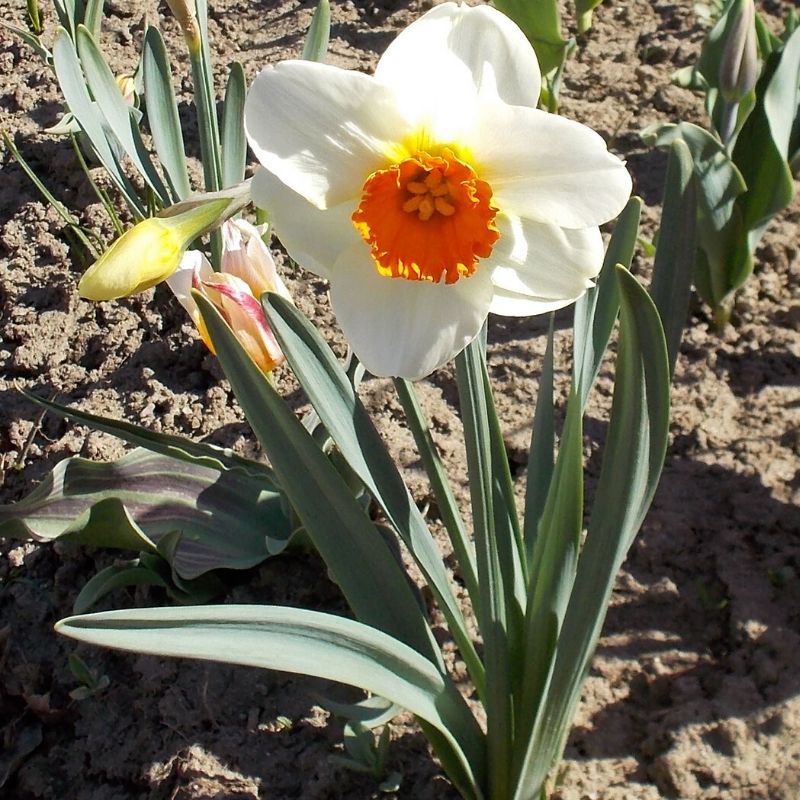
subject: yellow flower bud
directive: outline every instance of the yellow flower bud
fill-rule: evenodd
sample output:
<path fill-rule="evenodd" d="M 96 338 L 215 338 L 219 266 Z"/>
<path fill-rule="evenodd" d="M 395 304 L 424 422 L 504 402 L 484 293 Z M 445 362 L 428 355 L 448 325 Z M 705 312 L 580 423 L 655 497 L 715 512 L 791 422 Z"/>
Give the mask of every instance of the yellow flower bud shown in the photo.
<path fill-rule="evenodd" d="M 154 217 L 143 220 L 125 233 L 89 268 L 80 280 L 78 288 L 80 295 L 89 300 L 106 301 L 141 292 L 166 279 L 177 269 L 184 253 L 192 241 L 215 225 L 217 221 L 230 204 L 229 199 L 219 199 L 199 204 L 184 213 L 171 216 Z"/>
<path fill-rule="evenodd" d="M 135 96 L 135 83 L 132 75 L 120 74 L 115 80 L 124 101 L 126 105 L 131 106 L 134 104 Z"/>
<path fill-rule="evenodd" d="M 195 0 L 167 0 L 168 6 L 178 22 L 184 34 L 186 41 L 190 43 L 199 42 L 199 29 L 196 16 L 196 5 Z"/>

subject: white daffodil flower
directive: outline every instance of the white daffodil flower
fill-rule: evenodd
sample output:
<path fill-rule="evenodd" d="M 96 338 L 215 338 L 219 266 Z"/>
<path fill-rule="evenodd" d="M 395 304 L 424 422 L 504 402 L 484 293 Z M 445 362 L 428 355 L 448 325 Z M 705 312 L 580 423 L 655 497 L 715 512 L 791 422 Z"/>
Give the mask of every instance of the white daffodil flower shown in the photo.
<path fill-rule="evenodd" d="M 375 375 L 420 379 L 451 359 L 478 334 L 489 312 L 512 316 L 534 315 L 562 307 L 581 297 L 601 269 L 604 249 L 598 226 L 621 212 L 631 192 L 631 181 L 622 161 L 609 153 L 601 137 L 583 125 L 536 109 L 542 79 L 533 49 L 520 29 L 501 13 L 487 6 L 469 7 L 444 2 L 400 33 L 381 58 L 373 76 L 306 61 L 287 61 L 261 71 L 250 90 L 245 107 L 245 124 L 250 146 L 261 164 L 252 186 L 254 202 L 268 210 L 278 237 L 296 262 L 330 280 L 331 305 L 345 335 L 366 368 Z"/>

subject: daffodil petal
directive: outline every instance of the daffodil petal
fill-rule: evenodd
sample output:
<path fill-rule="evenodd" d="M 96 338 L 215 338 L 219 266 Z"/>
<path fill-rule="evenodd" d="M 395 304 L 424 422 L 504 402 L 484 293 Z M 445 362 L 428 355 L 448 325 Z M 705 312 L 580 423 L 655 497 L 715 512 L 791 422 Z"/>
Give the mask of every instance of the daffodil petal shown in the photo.
<path fill-rule="evenodd" d="M 577 300 L 580 295 L 572 298 L 565 298 L 556 300 L 538 297 L 528 294 L 522 294 L 503 289 L 495 286 L 495 291 L 490 308 L 490 313 L 510 317 L 524 317 L 538 315 L 555 311 L 567 306 Z"/>
<path fill-rule="evenodd" d="M 602 266 L 604 255 L 604 245 L 599 228 L 577 229 L 565 229 L 528 220 L 501 215 L 497 220 L 501 235 L 487 262 L 493 267 L 492 280 L 495 286 L 515 294 L 526 295 L 550 302 L 571 301 L 582 295 L 593 283 Z"/>
<path fill-rule="evenodd" d="M 480 269 L 472 276 L 449 284 L 384 277 L 378 274 L 366 247 L 362 244 L 343 252 L 331 275 L 331 301 L 334 312 L 346 338 L 368 371 L 377 376 L 397 376 L 415 380 L 426 376 L 456 355 L 478 334 L 487 315 L 493 292 L 490 271 Z"/>
<path fill-rule="evenodd" d="M 448 101 L 454 83 L 462 83 L 464 72 L 453 65 L 455 60 L 467 68 L 469 82 L 480 95 L 500 99 L 506 103 L 536 107 L 541 87 L 540 69 L 533 48 L 518 26 L 503 14 L 487 6 L 472 7 L 446 2 L 434 8 L 408 27 L 391 43 L 378 63 L 375 74 L 376 79 L 390 86 L 413 106 L 423 94 L 434 104 Z"/>
<path fill-rule="evenodd" d="M 284 184 L 266 169 L 258 169 L 252 181 L 252 197 L 256 205 L 267 210 L 273 229 L 291 258 L 305 268 L 324 278 L 328 278 L 333 265 L 344 250 L 362 241 L 350 220 L 356 205 L 356 201 L 346 202 L 328 210 L 320 210 Z"/>
<path fill-rule="evenodd" d="M 398 108 L 391 90 L 365 74 L 307 61 L 287 61 L 265 69 L 257 76 L 247 96 L 244 117 L 248 141 L 259 162 L 293 190 L 322 210 L 360 196 L 365 179 L 374 171 L 389 164 L 396 156 L 397 144 L 409 127 Z"/>
<path fill-rule="evenodd" d="M 470 145 L 474 151 L 480 177 L 491 185 L 496 204 L 504 212 L 567 228 L 589 228 L 606 222 L 619 214 L 630 196 L 632 183 L 623 162 L 608 151 L 604 140 L 595 132 L 580 123 L 535 109 L 494 103 L 484 108 L 470 137 Z"/>

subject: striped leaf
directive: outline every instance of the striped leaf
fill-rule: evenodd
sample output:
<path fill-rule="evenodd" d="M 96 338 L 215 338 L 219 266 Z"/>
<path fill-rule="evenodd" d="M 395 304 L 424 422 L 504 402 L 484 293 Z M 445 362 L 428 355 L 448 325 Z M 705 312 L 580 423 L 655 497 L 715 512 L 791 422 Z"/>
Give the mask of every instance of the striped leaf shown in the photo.
<path fill-rule="evenodd" d="M 190 580 L 217 568 L 247 569 L 286 547 L 291 529 L 281 507 L 281 495 L 266 488 L 261 480 L 235 472 L 223 472 L 191 462 L 181 461 L 139 448 L 111 463 L 93 462 L 76 456 L 62 461 L 34 491 L 16 504 L 0 507 L 0 535 L 48 541 L 59 539 L 89 545 L 155 553 L 164 552 L 168 539 L 172 565 L 178 576 Z"/>

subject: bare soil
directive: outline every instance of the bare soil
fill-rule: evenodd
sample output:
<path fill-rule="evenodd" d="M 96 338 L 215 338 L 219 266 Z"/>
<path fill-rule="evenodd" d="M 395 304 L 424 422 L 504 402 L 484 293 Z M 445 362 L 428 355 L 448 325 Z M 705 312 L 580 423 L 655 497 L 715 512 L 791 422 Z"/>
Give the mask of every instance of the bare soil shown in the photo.
<path fill-rule="evenodd" d="M 659 495 L 621 573 L 569 744 L 556 799 L 794 800 L 800 796 L 800 537 L 800 306 L 797 201 L 770 226 L 758 253 L 756 273 L 738 297 L 732 325 L 721 335 L 712 330 L 707 309 L 695 302 L 676 374 L 671 444 Z M 341 750 L 341 725 L 321 708 L 319 695 L 352 698 L 350 691 L 293 676 L 75 647 L 52 632 L 87 579 L 120 554 L 7 541 L 0 562 L 0 727 L 0 794 L 6 798 L 95 800 L 235 798 L 367 798 L 381 795 L 377 782 L 330 763 L 329 756 Z M 5 151 L 0 182 L 0 403 L 1 503 L 25 496 L 58 461 L 77 452 L 95 459 L 117 458 L 125 449 L 115 439 L 40 413 L 15 391 L 18 384 L 89 410 L 256 453 L 251 434 L 213 357 L 206 352 L 182 309 L 163 287 L 121 302 L 96 305 L 79 299 L 75 286 L 83 268 L 70 257 L 58 219 Z M 626 160 L 645 203 L 645 236 L 653 236 L 666 159 L 642 146 L 637 132 L 653 121 L 705 120 L 700 98 L 669 83 L 671 73 L 694 61 L 704 33 L 689 1 L 613 0 L 596 9 L 595 24 L 566 70 L 562 113 L 595 127 Z M 67 142 L 42 133 L 62 112 L 53 76 L 25 44 L 0 27 L 0 123 L 54 193 L 109 239 L 112 232 Z M 239 59 L 250 80 L 263 64 L 298 54 L 314 5 L 311 0 L 213 1 L 210 25 L 220 84 L 228 61 Z M 544 321 L 491 319 L 489 363 L 514 473 L 523 484 L 531 416 L 544 346 Z M 329 60 L 344 67 L 370 70 L 393 35 L 432 4 L 418 0 L 336 1 Z M 271 602 L 343 611 L 339 594 L 314 556 L 289 553 L 241 575 L 227 596 L 230 602 Z M 120 73 L 134 68 L 145 17 L 158 22 L 186 75 L 177 26 L 156 0 L 107 1 L 102 46 Z M 402 776 L 397 798 L 455 798 L 412 719 L 395 724 L 388 768 Z M 422 505 L 431 497 L 390 383 L 370 378 L 362 393 Z M 452 374 L 445 368 L 419 385 L 438 443 L 463 490 L 463 448 Z M 597 474 L 613 375 L 613 359 L 602 372 L 585 424 L 589 496 Z M 321 281 L 286 269 L 286 278 L 302 309 L 342 348 Z M 110 684 L 103 692 L 78 702 L 68 696 L 77 684 L 66 663 L 74 650 Z M 114 593 L 104 607 L 159 604 L 165 599 L 153 589 Z M 569 315 L 558 315 L 558 366 L 563 377 L 569 369 Z M 0 19 L 23 25 L 24 3 L 0 0 Z M 762 6 L 776 28 L 790 3 L 767 0 Z M 190 105 L 181 103 L 190 148 L 198 148 Z M 287 374 L 279 383 L 299 409 L 303 402 Z M 651 263 L 640 253 L 634 266 L 646 281 Z"/>

